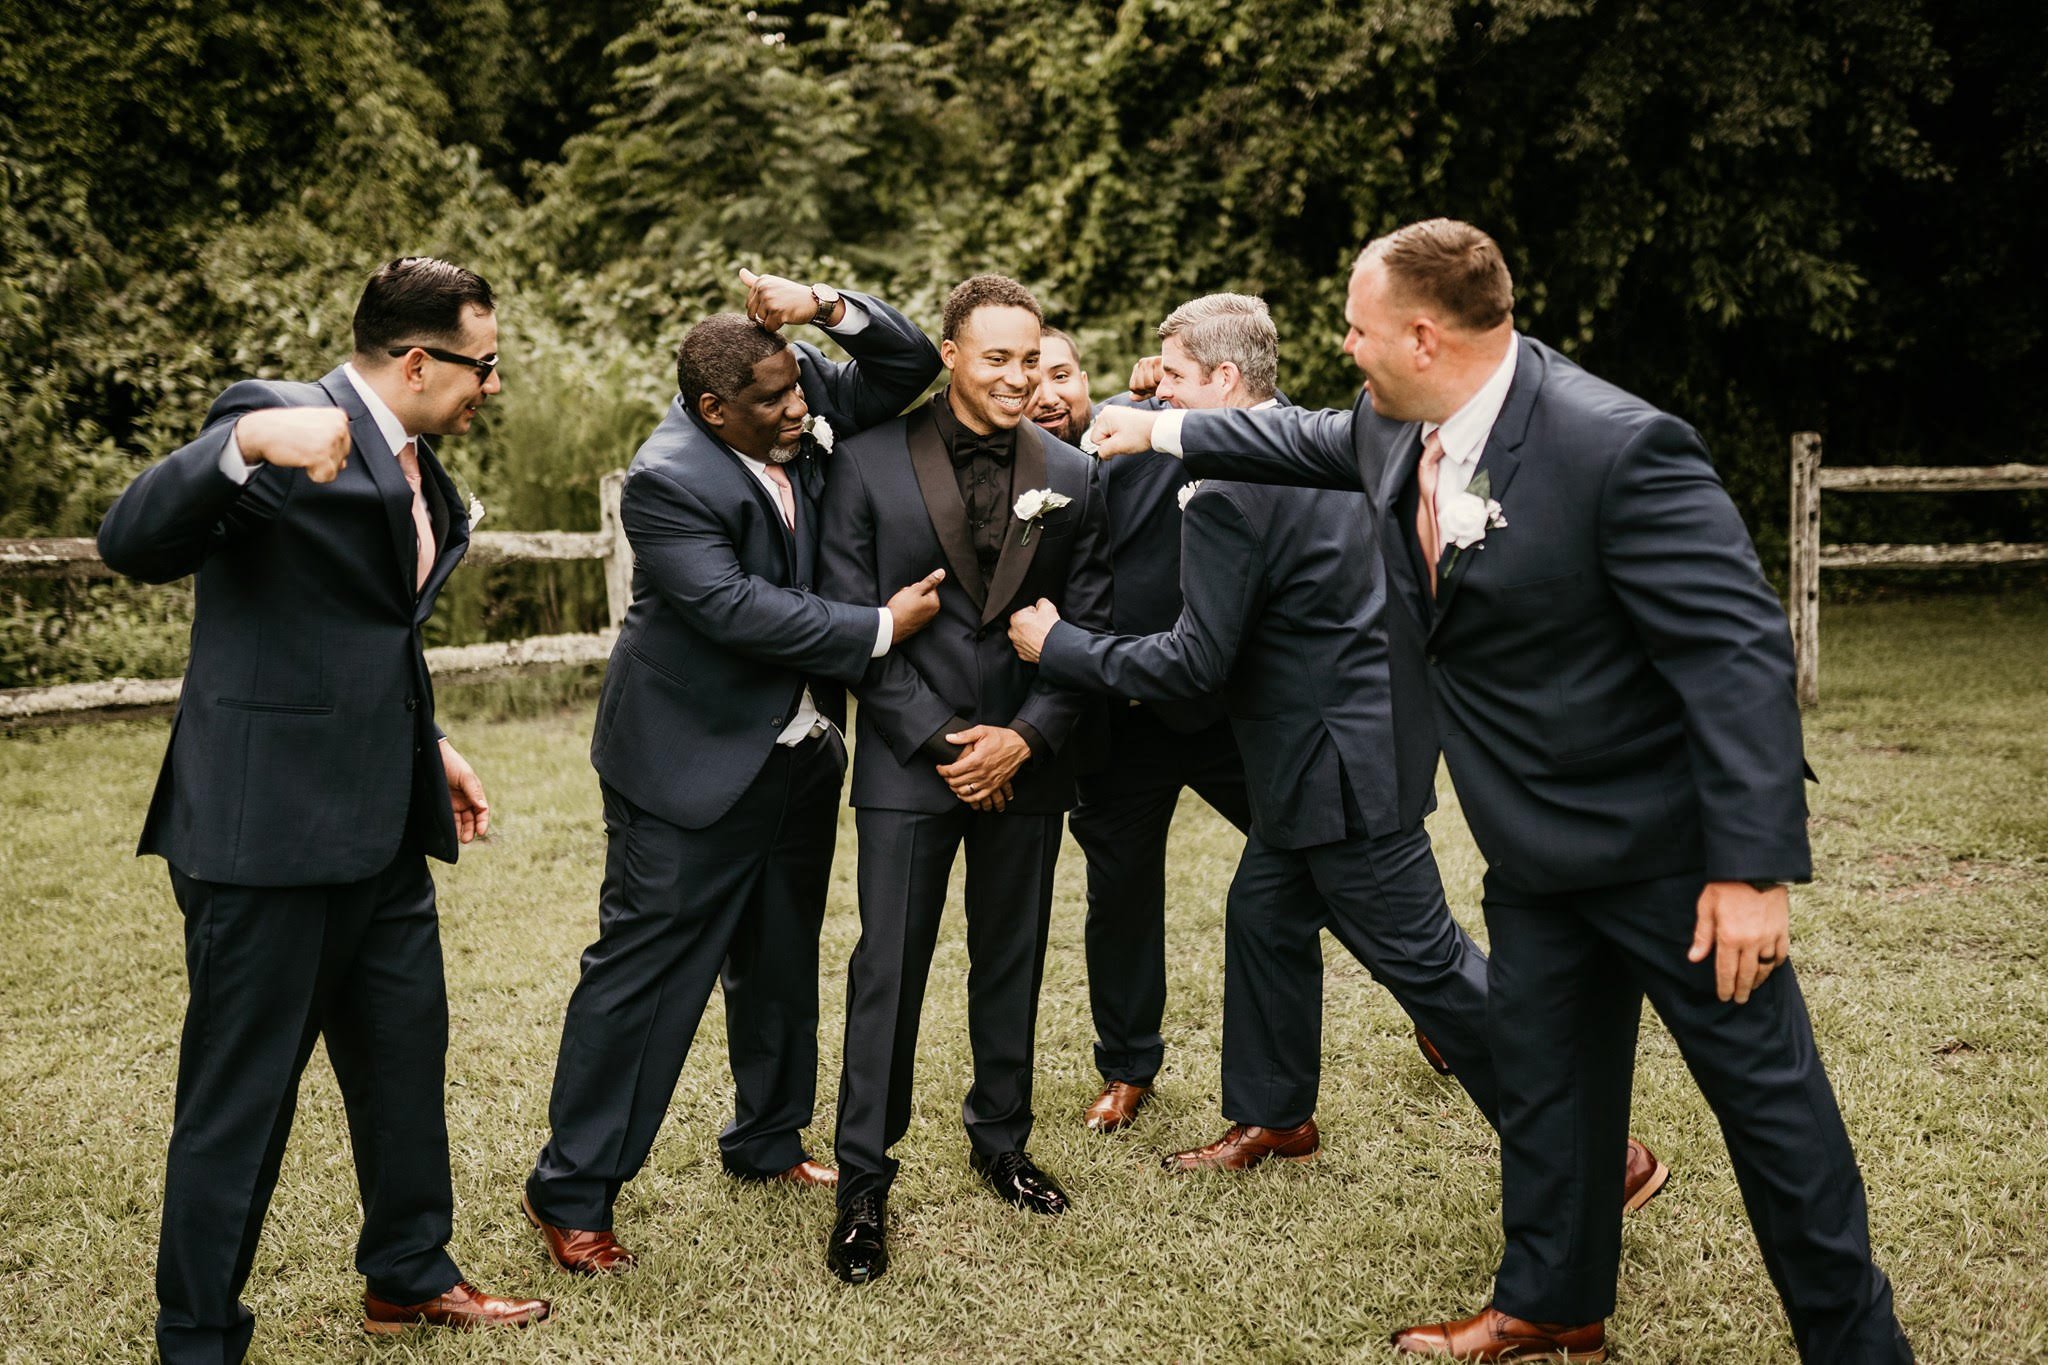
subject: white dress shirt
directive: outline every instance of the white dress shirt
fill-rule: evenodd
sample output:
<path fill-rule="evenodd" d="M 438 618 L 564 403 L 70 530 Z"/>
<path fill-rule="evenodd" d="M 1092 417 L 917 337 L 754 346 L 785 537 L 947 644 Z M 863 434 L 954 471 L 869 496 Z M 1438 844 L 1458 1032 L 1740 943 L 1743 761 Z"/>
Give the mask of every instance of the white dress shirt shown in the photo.
<path fill-rule="evenodd" d="M 1432 432 L 1438 433 L 1444 452 L 1438 471 L 1439 509 L 1439 543 L 1448 546 L 1454 542 L 1441 526 L 1443 492 L 1465 490 L 1471 482 L 1491 431 L 1498 419 L 1515 376 L 1519 345 L 1512 336 L 1504 356 L 1484 383 L 1467 402 L 1441 424 L 1424 422 L 1421 435 L 1425 441 Z"/>

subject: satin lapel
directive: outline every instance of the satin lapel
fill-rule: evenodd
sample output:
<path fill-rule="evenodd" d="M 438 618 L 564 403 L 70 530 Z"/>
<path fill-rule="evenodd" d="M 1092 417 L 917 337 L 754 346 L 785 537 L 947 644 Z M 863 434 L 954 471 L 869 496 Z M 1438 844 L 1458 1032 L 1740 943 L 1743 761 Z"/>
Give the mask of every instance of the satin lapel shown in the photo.
<path fill-rule="evenodd" d="M 1014 499 L 1029 491 L 1047 487 L 1045 444 L 1049 439 L 1032 422 L 1019 424 L 1012 484 L 1013 506 L 993 580 L 983 607 L 982 624 L 986 625 L 997 616 L 1017 593 L 1044 538 L 1041 528 L 1024 541 L 1024 531 L 1032 524 L 1019 521 L 1014 514 Z"/>
<path fill-rule="evenodd" d="M 447 527 L 437 547 L 435 560 L 426 583 L 419 593 L 417 619 L 421 623 L 430 615 L 434 600 L 466 552 L 470 538 L 468 512 L 453 481 L 439 462 L 429 443 L 420 439 L 415 448 L 424 477 L 437 489 L 447 509 Z"/>
<path fill-rule="evenodd" d="M 905 430 L 913 471 L 931 523 L 955 581 L 978 607 L 983 605 L 987 591 L 968 529 L 965 508 L 949 458 L 929 410 L 921 409 L 908 417 Z"/>
<path fill-rule="evenodd" d="M 349 417 L 354 453 L 365 464 L 383 504 L 391 534 L 393 557 L 408 599 L 414 596 L 417 577 L 417 559 L 411 508 L 412 491 L 397 460 L 357 391 L 343 372 L 337 369 L 321 380 L 321 385 Z"/>

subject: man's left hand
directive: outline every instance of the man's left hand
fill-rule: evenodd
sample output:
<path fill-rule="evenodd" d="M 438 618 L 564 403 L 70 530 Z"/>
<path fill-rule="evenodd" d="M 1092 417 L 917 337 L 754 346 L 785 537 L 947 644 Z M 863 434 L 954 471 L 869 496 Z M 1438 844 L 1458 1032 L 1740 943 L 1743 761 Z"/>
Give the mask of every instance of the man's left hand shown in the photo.
<path fill-rule="evenodd" d="M 440 745 L 459 842 L 466 845 L 477 839 L 488 839 L 489 823 L 489 806 L 480 780 L 470 765 L 444 738 Z"/>
<path fill-rule="evenodd" d="M 1743 881 L 1708 882 L 1698 902 L 1695 934 L 1687 959 L 1698 964 L 1713 952 L 1718 999 L 1743 1005 L 1775 969 L 1789 959 L 1789 892 L 1783 884 L 1764 892 Z"/>
<path fill-rule="evenodd" d="M 1013 614 L 1009 628 L 1009 637 L 1020 659 L 1027 663 L 1039 662 L 1044 643 L 1051 630 L 1061 619 L 1055 606 L 1048 599 L 1040 598 L 1036 603 Z"/>
<path fill-rule="evenodd" d="M 739 271 L 740 282 L 749 290 L 744 311 L 757 323 L 771 332 L 789 324 L 818 323 L 829 327 L 841 318 L 818 318 L 817 300 L 809 285 L 774 275 L 759 275 L 742 266 Z M 835 306 L 835 311 L 843 318 L 845 306 L 843 299 Z"/>
<path fill-rule="evenodd" d="M 936 770 L 957 797 L 978 810 L 1005 807 L 1015 774 L 1030 755 L 1029 745 L 1016 731 L 1003 727 L 976 725 L 962 731 L 944 735 L 946 742 L 963 746 L 963 753 L 951 764 L 939 765 Z"/>

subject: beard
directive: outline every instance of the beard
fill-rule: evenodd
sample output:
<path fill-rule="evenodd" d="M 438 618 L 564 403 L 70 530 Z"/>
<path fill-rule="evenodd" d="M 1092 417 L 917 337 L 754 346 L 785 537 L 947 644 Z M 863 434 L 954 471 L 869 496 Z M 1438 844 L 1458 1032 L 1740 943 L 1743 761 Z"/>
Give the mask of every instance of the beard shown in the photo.
<path fill-rule="evenodd" d="M 802 442 L 773 447 L 767 452 L 766 461 L 776 465 L 785 465 L 795 460 L 802 452 Z"/>

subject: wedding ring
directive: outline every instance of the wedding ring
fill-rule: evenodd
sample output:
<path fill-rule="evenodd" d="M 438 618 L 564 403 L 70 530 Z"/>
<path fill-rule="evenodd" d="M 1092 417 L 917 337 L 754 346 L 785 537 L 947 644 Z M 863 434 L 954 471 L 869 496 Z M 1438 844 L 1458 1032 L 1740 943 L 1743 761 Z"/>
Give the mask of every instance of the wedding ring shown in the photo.
<path fill-rule="evenodd" d="M 1778 962 L 1780 958 L 1775 954 L 1768 955 L 1759 955 L 1758 962 L 1762 965 L 1772 965 Z"/>
<path fill-rule="evenodd" d="M 975 793 L 978 789 L 976 784 L 968 783 L 965 789 L 970 794 Z"/>

